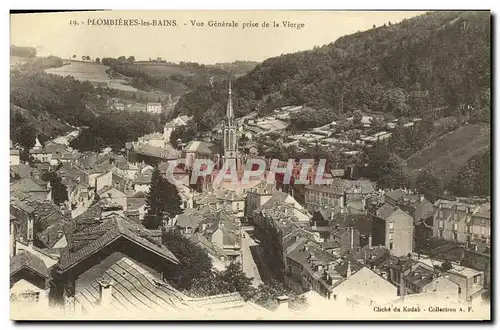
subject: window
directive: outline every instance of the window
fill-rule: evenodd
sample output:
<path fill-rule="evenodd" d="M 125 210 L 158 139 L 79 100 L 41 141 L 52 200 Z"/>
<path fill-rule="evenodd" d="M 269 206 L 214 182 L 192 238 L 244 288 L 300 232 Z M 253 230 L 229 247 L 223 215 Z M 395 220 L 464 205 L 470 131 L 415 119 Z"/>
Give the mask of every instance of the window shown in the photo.
<path fill-rule="evenodd" d="M 389 249 L 392 250 L 393 250 L 393 243 L 391 243 L 393 242 L 389 243 Z"/>
<path fill-rule="evenodd" d="M 455 212 L 453 215 L 453 220 L 456 221 L 457 221 L 458 218 L 458 214 Z"/>
<path fill-rule="evenodd" d="M 393 240 L 393 234 L 391 233 L 389 233 L 389 240 Z"/>
<path fill-rule="evenodd" d="M 480 276 L 482 275 L 477 275 L 473 277 L 473 281 L 474 285 L 476 285 L 480 283 Z"/>
<path fill-rule="evenodd" d="M 458 230 L 458 225 L 459 224 L 455 223 L 453 225 L 453 230 L 456 231 Z"/>
<path fill-rule="evenodd" d="M 443 220 L 439 220 L 439 228 L 444 228 L 444 221 Z"/>
<path fill-rule="evenodd" d="M 394 228 L 394 224 L 395 223 L 391 222 L 389 224 L 389 230 L 393 230 Z"/>
<path fill-rule="evenodd" d="M 443 230 L 441 230 L 443 229 L 439 230 L 439 237 L 442 238 L 443 238 Z"/>
<path fill-rule="evenodd" d="M 453 234 L 453 238 L 454 240 L 458 240 L 458 235 L 455 231 Z"/>
<path fill-rule="evenodd" d="M 443 211 L 440 210 L 438 216 L 439 218 L 443 218 Z"/>

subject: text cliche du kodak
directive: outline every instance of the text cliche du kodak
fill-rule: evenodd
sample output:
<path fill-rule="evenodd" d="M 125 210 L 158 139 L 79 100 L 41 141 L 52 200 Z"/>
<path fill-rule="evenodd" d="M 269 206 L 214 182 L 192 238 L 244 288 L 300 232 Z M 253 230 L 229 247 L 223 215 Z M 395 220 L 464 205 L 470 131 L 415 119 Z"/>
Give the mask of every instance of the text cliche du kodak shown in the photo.
<path fill-rule="evenodd" d="M 141 27 L 172 27 L 187 26 L 197 28 L 202 28 L 206 27 L 211 28 L 238 28 L 242 29 L 261 28 L 283 28 L 300 30 L 305 27 L 305 24 L 300 22 L 284 21 L 264 21 L 260 22 L 252 21 L 247 21 L 241 22 L 230 20 L 232 21 L 222 21 L 212 20 L 206 21 L 191 20 L 182 23 L 177 20 L 168 20 L 162 19 L 158 20 L 154 19 L 150 20 L 138 19 L 106 18 L 90 18 L 85 21 L 70 20 L 70 25 L 77 26 L 94 26 Z"/>

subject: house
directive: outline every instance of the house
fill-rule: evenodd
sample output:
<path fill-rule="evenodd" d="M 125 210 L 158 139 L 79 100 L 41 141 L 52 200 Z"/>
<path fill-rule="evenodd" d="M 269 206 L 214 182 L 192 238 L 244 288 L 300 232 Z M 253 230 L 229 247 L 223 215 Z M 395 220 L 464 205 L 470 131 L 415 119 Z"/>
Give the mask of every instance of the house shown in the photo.
<path fill-rule="evenodd" d="M 140 263 L 126 256 L 120 256 L 97 276 L 93 276 L 93 280 L 85 285 L 78 288 L 74 296 L 75 310 L 83 315 L 94 316 L 101 315 L 109 317 L 122 317 L 131 311 L 141 311 L 148 310 L 166 314 L 192 311 L 185 296 L 167 283 L 162 281 L 159 276 Z"/>
<path fill-rule="evenodd" d="M 414 227 L 415 225 L 414 235 L 415 239 L 427 239 L 433 236 L 433 224 L 434 208 L 433 204 L 422 195 L 417 194 L 414 192 L 403 189 L 394 189 L 396 190 L 383 191 L 379 191 L 380 197 L 387 203 L 400 208 L 414 218 Z"/>
<path fill-rule="evenodd" d="M 459 301 L 465 302 L 466 301 L 470 302 L 481 298 L 481 294 L 484 292 L 485 278 L 485 272 L 483 271 L 467 267 L 455 262 L 451 262 L 451 268 L 443 271 L 443 275 L 458 285 L 460 288 L 458 293 Z M 422 258 L 417 261 L 431 267 L 442 267 L 443 262 L 438 260 L 427 258 Z"/>
<path fill-rule="evenodd" d="M 373 245 L 384 245 L 394 256 L 404 256 L 413 251 L 413 242 L 414 220 L 410 215 L 402 210 L 387 203 L 384 203 L 369 211 L 373 219 Z"/>
<path fill-rule="evenodd" d="M 94 187 L 96 191 L 99 191 L 106 187 L 111 187 L 113 186 L 113 182 L 112 180 L 113 176 L 113 172 L 112 171 L 108 171 L 106 172 L 101 174 L 95 177 L 95 183 L 93 187 Z"/>
<path fill-rule="evenodd" d="M 170 161 L 178 159 L 180 155 L 178 151 L 173 149 L 170 145 L 166 144 L 161 146 L 154 146 L 150 144 L 142 144 L 133 147 L 128 153 L 128 160 L 134 163 L 144 162 L 149 165 L 155 165 L 163 161 Z"/>
<path fill-rule="evenodd" d="M 120 103 L 115 103 L 114 106 L 115 109 L 121 111 L 123 111 L 125 109 L 125 105 L 123 103 L 119 102 Z"/>
<path fill-rule="evenodd" d="M 320 185 L 314 184 L 305 186 L 305 206 L 309 211 L 313 211 L 316 209 L 326 205 L 329 206 L 337 206 L 344 205 L 352 200 L 360 200 L 371 195 L 375 192 L 374 183 L 368 180 L 354 180 L 334 179 L 331 185 Z"/>
<path fill-rule="evenodd" d="M 190 209 L 184 211 L 184 213 L 180 214 L 175 217 L 174 222 L 175 227 L 179 229 L 182 234 L 188 237 L 193 234 L 198 227 L 200 223 L 203 219 L 200 215 L 197 214 L 196 210 Z"/>
<path fill-rule="evenodd" d="M 34 149 L 30 149 L 29 152 L 30 156 L 34 158 L 36 160 L 43 163 L 50 163 L 52 158 L 52 153 L 42 148 L 40 149 L 32 148 Z"/>
<path fill-rule="evenodd" d="M 400 295 L 410 294 L 429 293 L 434 292 L 446 295 L 452 295 L 457 297 L 460 291 L 460 287 L 450 279 L 448 275 L 440 275 L 435 269 L 427 267 L 421 263 L 417 263 L 403 278 L 404 284 L 404 293 Z"/>
<path fill-rule="evenodd" d="M 276 187 L 275 183 L 270 183 L 263 181 L 248 191 L 247 191 L 246 195 L 245 206 L 245 216 L 249 222 L 252 220 L 254 215 L 254 211 L 259 208 L 271 198 L 276 191 Z"/>
<path fill-rule="evenodd" d="M 115 214 L 111 214 L 102 218 L 96 224 L 84 227 L 79 230 L 75 227 L 68 240 L 68 246 L 62 250 L 57 272 L 54 275 L 53 288 L 55 302 L 63 303 L 66 310 L 70 311 L 74 310 L 77 297 L 94 285 L 95 281 L 102 277 L 110 269 L 124 257 L 129 258 L 147 270 L 161 281 L 176 276 L 178 260 L 161 242 L 161 230 L 148 230 L 141 225 L 125 217 Z"/>
<path fill-rule="evenodd" d="M 115 205 L 120 206 L 123 211 L 127 211 L 128 207 L 127 196 L 123 191 L 115 187 L 107 186 L 97 191 L 98 196 L 101 201 L 105 201 L 109 205 Z"/>
<path fill-rule="evenodd" d="M 49 270 L 43 261 L 35 255 L 27 251 L 23 251 L 10 258 L 10 297 L 11 307 L 25 308 L 38 308 L 45 309 L 49 307 Z"/>
<path fill-rule="evenodd" d="M 228 209 L 232 211 L 233 215 L 237 218 L 241 220 L 244 216 L 245 204 L 245 197 L 241 194 L 234 191 L 230 191 L 221 189 L 216 191 L 217 203 L 218 207 L 222 208 L 227 206 Z"/>
<path fill-rule="evenodd" d="M 160 317 L 164 319 L 198 318 L 202 315 L 208 316 L 218 315 L 222 312 L 228 313 L 263 312 L 263 309 L 245 301 L 239 293 L 234 293 L 194 298 L 187 296 L 162 280 L 143 265 L 128 257 L 124 256 L 116 262 L 91 284 L 84 289 L 79 291 L 75 296 L 75 309 L 83 316 L 110 319 L 143 319 L 149 317 Z"/>
<path fill-rule="evenodd" d="M 397 299 L 397 287 L 392 284 L 368 268 L 363 265 L 357 272 L 352 272 L 350 264 L 348 264 L 346 272 L 345 278 L 336 283 L 335 287 L 330 291 L 331 299 L 344 302 L 355 296 L 361 296 L 377 304 L 382 304 Z"/>
<path fill-rule="evenodd" d="M 130 196 L 127 197 L 127 208 L 125 214 L 130 218 L 131 216 L 139 222 L 143 220 L 147 212 L 146 195 L 143 193 L 137 193 L 137 194 Z"/>
<path fill-rule="evenodd" d="M 294 215 L 299 216 L 301 221 L 309 221 L 309 215 L 307 211 L 290 195 L 281 191 L 275 191 L 269 198 L 265 197 L 264 196 L 263 200 L 268 199 L 263 204 L 253 211 L 253 218 L 255 225 L 259 226 L 263 225 L 263 221 L 261 211 L 273 208 L 279 203 L 282 202 L 288 204 L 292 206 Z"/>
<path fill-rule="evenodd" d="M 491 207 L 490 203 L 485 203 L 476 208 L 472 216 L 472 233 L 473 237 L 472 241 L 477 245 L 483 243 L 489 247 L 491 240 Z"/>
<path fill-rule="evenodd" d="M 236 218 L 232 216 L 226 210 L 220 210 L 215 213 L 209 212 L 207 216 L 202 219 L 199 223 L 198 230 L 210 243 L 216 246 L 223 251 L 227 262 L 239 262 L 241 255 L 241 241 L 239 223 Z"/>
<path fill-rule="evenodd" d="M 152 175 L 152 171 L 147 171 L 144 173 L 139 173 L 136 178 L 132 181 L 133 188 L 135 192 L 145 192 L 145 193 L 149 192 L 149 188 L 151 184 Z"/>
<path fill-rule="evenodd" d="M 148 113 L 159 114 L 162 112 L 162 107 L 161 103 L 147 103 L 146 110 Z"/>
<path fill-rule="evenodd" d="M 10 166 L 18 166 L 20 163 L 20 154 L 19 150 L 15 149 L 10 149 Z"/>
<path fill-rule="evenodd" d="M 56 223 L 69 219 L 69 216 L 62 214 L 59 208 L 49 201 L 40 202 L 32 201 L 21 201 L 13 199 L 15 200 L 11 200 L 10 209 L 11 216 L 15 217 L 15 228 L 13 228 L 15 232 L 15 240 L 28 244 L 40 244 L 39 239 L 39 235 L 48 227 Z"/>
<path fill-rule="evenodd" d="M 17 197 L 25 199 L 29 199 L 35 201 L 42 201 L 51 199 L 51 190 L 49 184 L 32 178 L 25 178 L 18 181 L 14 182 L 10 184 L 10 191 L 11 197 Z"/>
<path fill-rule="evenodd" d="M 284 280 L 285 284 L 299 294 L 312 290 L 324 297 L 328 298 L 334 283 L 342 278 L 334 269 L 334 264 L 337 259 L 331 254 L 323 250 L 319 244 L 305 237 L 297 236 L 292 236 L 294 239 L 290 241 L 290 245 L 286 247 L 285 253 L 286 257 L 286 268 L 284 274 Z"/>
<path fill-rule="evenodd" d="M 202 141 L 191 141 L 185 148 L 183 152 L 185 159 L 185 163 L 187 167 L 192 167 L 196 159 L 207 159 L 211 160 L 218 154 L 220 154 L 220 146 L 210 142 Z"/>
<path fill-rule="evenodd" d="M 434 203 L 433 236 L 447 240 L 471 244 L 475 244 L 482 243 L 488 245 L 490 244 L 490 233 L 491 229 L 490 218 L 490 204 L 486 203 L 482 205 L 478 205 L 470 202 L 457 200 L 455 201 L 439 200 Z"/>
<path fill-rule="evenodd" d="M 225 253 L 223 248 L 219 247 L 218 245 L 211 242 L 204 236 L 200 232 L 196 232 L 189 237 L 191 242 L 202 249 L 211 257 L 213 264 L 215 268 L 221 271 L 225 269 L 230 263 L 231 258 Z"/>

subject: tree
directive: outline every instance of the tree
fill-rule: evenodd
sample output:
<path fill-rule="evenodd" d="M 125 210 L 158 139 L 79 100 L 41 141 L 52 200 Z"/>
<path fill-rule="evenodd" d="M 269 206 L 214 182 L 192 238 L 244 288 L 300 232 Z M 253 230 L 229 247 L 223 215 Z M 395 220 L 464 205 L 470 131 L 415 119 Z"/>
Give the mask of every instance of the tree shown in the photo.
<path fill-rule="evenodd" d="M 252 300 L 256 303 L 268 309 L 273 310 L 277 309 L 277 297 L 285 295 L 289 297 L 290 301 L 290 308 L 296 310 L 301 309 L 307 306 L 307 302 L 305 298 L 296 294 L 293 290 L 287 289 L 282 283 L 277 281 L 273 279 L 269 284 L 261 284 L 257 289 L 257 291 Z"/>
<path fill-rule="evenodd" d="M 171 230 L 163 232 L 162 242 L 179 260 L 180 264 L 177 272 L 172 275 L 169 279 L 180 289 L 192 290 L 194 292 L 199 291 L 202 297 L 208 292 L 212 292 L 208 287 L 214 283 L 214 275 L 212 271 L 212 262 L 209 256 L 201 248 L 197 246 L 179 232 L 175 230 Z"/>
<path fill-rule="evenodd" d="M 86 56 L 84 55 L 81 57 L 84 62 L 86 60 Z"/>
<path fill-rule="evenodd" d="M 97 57 L 95 60 L 96 63 L 99 64 L 100 64 L 100 58 Z"/>
<path fill-rule="evenodd" d="M 362 112 L 359 110 L 355 110 L 353 114 L 353 122 L 355 125 L 359 125 L 361 123 L 363 116 Z"/>
<path fill-rule="evenodd" d="M 23 161 L 29 161 L 29 150 L 34 147 L 36 139 L 36 133 L 35 129 L 30 123 L 24 123 L 19 126 L 15 128 L 14 137 L 13 141 L 19 144 L 23 149 L 20 155 L 20 159 Z"/>
<path fill-rule="evenodd" d="M 121 56 L 117 58 L 117 61 L 121 63 L 125 63 L 127 60 L 125 56 Z"/>
<path fill-rule="evenodd" d="M 451 261 L 447 260 L 443 262 L 441 266 L 441 270 L 444 272 L 445 272 L 453 268 L 452 265 Z"/>
<path fill-rule="evenodd" d="M 251 286 L 252 282 L 252 278 L 247 277 L 242 268 L 240 263 L 231 263 L 225 270 L 217 274 L 216 280 L 219 284 L 220 291 L 229 293 L 234 292 L 239 292 L 244 299 L 248 300 L 253 297 L 254 293 L 254 288 Z"/>
<path fill-rule="evenodd" d="M 418 191 L 424 194 L 425 198 L 434 203 L 439 197 L 442 192 L 442 185 L 439 179 L 433 174 L 431 170 L 425 169 L 420 172 L 416 180 L 416 184 Z"/>
<path fill-rule="evenodd" d="M 378 143 L 368 150 L 367 156 L 367 163 L 369 164 L 365 170 L 365 176 L 377 182 L 378 186 L 383 189 L 388 188 L 395 188 L 406 187 L 408 183 L 408 176 L 406 172 L 406 164 L 398 155 L 390 151 L 384 143 Z"/>
<path fill-rule="evenodd" d="M 181 201 L 177 191 L 177 188 L 161 175 L 157 167 L 154 169 L 152 176 L 151 183 L 146 201 L 147 209 L 147 213 L 144 220 L 144 224 L 147 228 L 156 229 L 162 225 L 165 218 L 171 219 L 182 212 L 180 205 Z"/>
<path fill-rule="evenodd" d="M 131 56 L 127 58 L 127 62 L 132 63 L 136 62 L 135 61 L 135 57 L 133 56 Z"/>
<path fill-rule="evenodd" d="M 50 171 L 44 173 L 41 178 L 44 181 L 50 182 L 52 200 L 53 200 L 54 204 L 58 205 L 58 206 L 67 201 L 68 201 L 68 197 L 67 188 L 62 182 L 61 178 L 57 174 L 56 172 Z"/>
<path fill-rule="evenodd" d="M 231 263 L 224 271 L 212 270 L 207 273 L 203 273 L 203 276 L 197 275 L 196 274 L 197 280 L 193 282 L 193 285 L 189 291 L 189 295 L 195 296 L 199 297 L 237 292 L 246 300 L 252 300 L 256 292 L 255 288 L 252 287 L 252 278 L 247 277 L 243 271 L 240 263 Z"/>

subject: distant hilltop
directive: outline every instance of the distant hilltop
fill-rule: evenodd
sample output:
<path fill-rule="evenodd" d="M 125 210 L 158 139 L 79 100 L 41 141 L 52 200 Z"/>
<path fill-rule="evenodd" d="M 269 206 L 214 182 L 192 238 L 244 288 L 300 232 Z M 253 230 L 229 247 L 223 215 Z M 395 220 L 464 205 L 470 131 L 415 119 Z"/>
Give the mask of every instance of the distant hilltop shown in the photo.
<path fill-rule="evenodd" d="M 35 48 L 33 47 L 21 47 L 13 45 L 11 45 L 10 48 L 10 56 L 25 57 L 36 57 L 37 52 Z"/>

